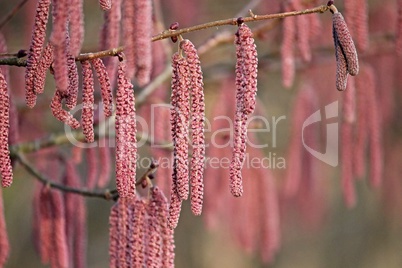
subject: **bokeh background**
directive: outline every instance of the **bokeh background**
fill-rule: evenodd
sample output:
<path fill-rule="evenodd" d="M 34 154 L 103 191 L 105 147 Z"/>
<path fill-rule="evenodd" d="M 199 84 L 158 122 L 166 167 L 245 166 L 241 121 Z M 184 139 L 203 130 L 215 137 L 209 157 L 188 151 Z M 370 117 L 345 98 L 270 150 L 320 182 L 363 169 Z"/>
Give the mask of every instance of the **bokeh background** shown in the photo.
<path fill-rule="evenodd" d="M 235 243 L 229 227 L 222 224 L 213 230 L 206 230 L 202 217 L 191 216 L 189 204 L 185 202 L 178 227 L 175 232 L 176 250 L 176 267 L 212 268 L 217 267 L 329 267 L 362 267 L 366 268 L 389 267 L 402 267 L 402 224 L 401 220 L 402 198 L 401 168 L 402 150 L 401 95 L 402 81 L 400 77 L 402 61 L 393 51 L 393 42 L 397 25 L 397 0 L 369 0 L 370 50 L 362 56 L 364 61 L 373 65 L 378 76 L 377 90 L 379 95 L 393 91 L 392 104 L 392 116 L 388 124 L 383 126 L 384 160 L 385 169 L 382 188 L 372 190 L 366 180 L 357 181 L 358 202 L 355 208 L 347 209 L 343 202 L 340 179 L 340 169 L 326 166 L 317 161 L 321 176 L 319 185 L 323 197 L 320 211 L 313 220 L 305 220 L 297 210 L 297 206 L 280 201 L 282 246 L 271 264 L 263 264 L 257 254 L 247 254 Z M 291 133 L 290 125 L 294 100 L 298 89 L 313 78 L 322 109 L 326 104 L 342 98 L 335 88 L 335 61 L 331 25 L 331 14 L 327 12 L 319 15 L 322 25 L 320 36 L 312 45 L 313 60 L 309 63 L 298 63 L 296 79 L 293 88 L 283 89 L 281 74 L 280 49 L 282 34 L 280 22 L 256 40 L 260 61 L 258 88 L 258 96 L 265 109 L 266 116 L 286 116 L 286 120 L 277 128 L 278 146 L 267 150 L 285 158 Z M 15 182 L 11 188 L 3 190 L 7 226 L 11 247 L 11 255 L 6 267 L 44 267 L 35 251 L 32 233 L 32 204 L 34 179 L 17 164 L 15 168 Z M 54 87 L 52 79 L 48 79 L 45 93 L 38 101 L 38 105 L 32 111 L 24 106 L 24 68 L 11 67 L 11 90 L 18 108 L 21 130 L 21 140 L 31 140 L 64 130 L 62 124 L 52 117 L 48 108 Z M 178 21 L 181 28 L 199 23 L 238 16 L 251 1 L 207 0 L 163 0 L 158 2 L 161 7 L 165 25 Z M 87 197 L 88 213 L 88 267 L 108 267 L 108 215 L 113 202 Z M 203 54 L 201 60 L 204 73 L 207 113 L 210 114 L 216 102 L 216 92 L 220 89 L 222 78 L 234 72 L 235 50 L 231 42 L 219 46 Z M 28 48 L 36 1 L 28 0 L 27 4 L 1 29 L 6 38 L 10 53 Z M 100 28 L 103 22 L 103 15 L 96 0 L 85 1 L 85 38 L 83 52 L 96 51 L 98 47 Z M 219 27 L 185 35 L 198 47 L 214 34 L 227 30 L 235 33 L 234 27 Z M 252 9 L 256 15 L 281 11 L 281 1 L 265 1 L 253 1 L 258 4 Z M 0 4 L 0 20 L 15 6 L 17 1 L 2 0 Z M 273 170 L 279 196 L 286 170 Z M 272 135 L 258 135 L 261 140 L 271 143 Z M 166 42 L 167 50 L 176 50 L 176 45 Z M 339 11 L 343 11 L 343 1 L 336 1 Z M 84 162 L 80 168 L 84 175 L 86 167 Z M 145 156 L 149 152 L 145 147 L 142 152 Z M 251 28 L 262 23 L 250 23 Z M 318 5 L 326 3 L 322 1 L 314 1 Z M 384 90 L 383 87 L 392 87 L 393 90 Z M 312 211 L 318 204 L 312 204 Z M 168 89 L 169 81 L 165 81 Z"/>

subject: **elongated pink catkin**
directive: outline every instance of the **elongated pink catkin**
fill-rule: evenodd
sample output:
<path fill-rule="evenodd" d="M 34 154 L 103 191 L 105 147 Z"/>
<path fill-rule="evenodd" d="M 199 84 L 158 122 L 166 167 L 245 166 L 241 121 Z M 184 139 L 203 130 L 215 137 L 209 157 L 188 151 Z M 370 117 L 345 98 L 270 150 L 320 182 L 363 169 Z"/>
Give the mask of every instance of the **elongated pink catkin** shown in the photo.
<path fill-rule="evenodd" d="M 334 40 L 340 45 L 341 51 L 345 58 L 347 65 L 347 70 L 350 75 L 354 76 L 358 74 L 359 70 L 359 66 L 357 52 L 352 38 L 349 31 L 346 23 L 341 13 L 336 11 L 332 16 Z"/>
<path fill-rule="evenodd" d="M 295 75 L 295 66 L 294 45 L 296 37 L 296 17 L 288 17 L 283 19 L 283 36 L 281 50 L 282 74 L 282 82 L 285 88 L 290 88 L 293 84 L 294 79 Z"/>
<path fill-rule="evenodd" d="M 59 191 L 51 191 L 49 199 L 50 199 L 50 204 L 52 215 L 52 228 L 53 248 L 50 250 L 54 250 L 54 253 L 52 255 L 51 262 L 53 267 L 69 267 L 69 256 L 67 239 L 65 231 L 65 210 L 62 195 Z"/>
<path fill-rule="evenodd" d="M 158 214 L 160 205 L 157 199 L 159 189 L 154 187 L 153 186 L 150 190 L 151 197 L 148 204 L 147 208 L 148 216 L 146 230 L 147 244 L 146 259 L 146 263 L 147 267 L 162 267 L 162 259 L 161 261 L 162 253 L 162 238 L 161 227 L 159 223 L 160 219 Z"/>
<path fill-rule="evenodd" d="M 383 154 L 382 135 L 381 131 L 382 129 L 382 124 L 379 106 L 378 101 L 378 97 L 376 96 L 376 92 L 375 77 L 373 69 L 371 67 L 367 67 L 364 75 L 367 80 L 366 94 L 367 94 L 367 122 L 370 153 L 370 182 L 373 187 L 378 187 L 382 184 L 383 170 L 383 160 L 384 152 Z"/>
<path fill-rule="evenodd" d="M 129 214 L 128 223 L 129 221 L 128 232 L 129 235 L 128 240 L 128 259 L 131 266 L 130 267 L 145 267 L 145 242 L 146 228 L 148 228 L 146 218 L 146 209 L 145 202 L 140 199 L 133 199 L 129 207 Z"/>
<path fill-rule="evenodd" d="M 52 32 L 50 37 L 50 41 L 54 48 L 54 59 L 53 66 L 54 74 L 56 85 L 60 92 L 67 96 L 68 94 L 68 64 L 69 44 L 70 46 L 68 31 L 67 32 L 68 23 L 69 1 L 65 0 L 59 0 L 53 2 L 52 10 L 53 20 L 53 25 Z"/>
<path fill-rule="evenodd" d="M 8 93 L 7 85 L 5 77 L 3 75 L 0 69 L 0 171 L 2 179 L 1 183 L 3 187 L 8 187 L 12 184 L 13 178 L 12 168 L 10 156 L 9 146 L 10 110 L 10 101 Z"/>
<path fill-rule="evenodd" d="M 121 6 L 122 0 L 114 0 L 112 6 L 110 10 L 104 12 L 104 23 L 102 27 L 100 38 L 100 50 L 105 50 L 118 47 L 119 46 L 120 34 L 121 10 Z M 116 81 L 117 75 L 116 77 L 118 63 L 116 57 L 106 59 L 104 61 L 110 80 L 112 87 L 116 86 Z"/>
<path fill-rule="evenodd" d="M 161 267 L 174 267 L 174 259 L 175 255 L 174 250 L 175 246 L 174 242 L 173 231 L 168 225 L 168 217 L 169 213 L 168 206 L 168 202 L 162 191 L 158 187 L 153 187 L 151 191 L 152 191 L 152 197 L 155 201 L 158 207 L 156 215 L 158 219 L 158 223 L 160 230 L 162 251 L 161 254 Z"/>
<path fill-rule="evenodd" d="M 342 168 L 341 175 L 343 195 L 345 202 L 346 206 L 350 208 L 355 206 L 356 202 L 356 196 L 354 183 L 353 168 L 353 145 L 352 147 L 353 141 L 353 128 L 351 123 L 344 122 L 341 127 L 341 152 Z"/>
<path fill-rule="evenodd" d="M 72 254 L 73 258 L 74 267 L 79 268 L 83 268 L 87 267 L 86 253 L 87 249 L 87 240 L 86 217 L 86 209 L 84 197 L 80 196 L 77 198 L 76 207 L 75 232 L 74 237 Z"/>
<path fill-rule="evenodd" d="M 53 61 L 53 46 L 49 43 L 48 43 L 45 48 L 43 52 L 42 56 L 38 64 L 35 77 L 34 78 L 34 82 L 35 86 L 34 89 L 36 94 L 40 94 L 44 92 L 45 83 L 47 70 L 49 69 Z"/>
<path fill-rule="evenodd" d="M 191 184 L 191 206 L 192 212 L 196 215 L 200 215 L 202 211 L 203 197 L 204 188 L 203 181 L 203 175 L 205 167 L 205 140 L 204 129 L 205 105 L 203 87 L 203 80 L 200 61 L 194 46 L 189 40 L 183 40 L 180 45 L 183 50 L 186 54 L 191 77 L 190 81 L 191 93 L 191 121 L 190 125 L 192 138 L 191 176 L 190 180 Z"/>
<path fill-rule="evenodd" d="M 86 178 L 87 176 L 86 187 L 89 189 L 93 189 L 97 183 L 98 175 L 99 177 L 98 170 L 98 158 L 97 149 L 96 147 L 93 147 L 85 149 L 86 155 L 87 170 L 87 173 Z"/>
<path fill-rule="evenodd" d="M 110 148 L 106 145 L 104 146 L 100 146 L 98 150 L 99 150 L 99 161 L 100 165 L 99 176 L 98 180 L 97 185 L 98 188 L 102 188 L 106 187 L 109 183 L 111 178 L 112 165 L 111 164 L 112 162 Z M 100 143 L 103 142 L 101 138 Z"/>
<path fill-rule="evenodd" d="M 68 192 L 64 194 L 65 212 L 66 236 L 68 240 L 68 252 L 70 252 L 71 257 L 74 267 L 81 268 L 86 267 L 86 242 L 87 238 L 86 229 L 86 210 L 84 197 Z M 80 178 L 76 168 L 76 163 L 71 159 L 65 160 L 65 172 L 63 182 L 66 186 L 77 188 L 81 187 Z"/>
<path fill-rule="evenodd" d="M 3 196 L 1 188 L 0 190 L 0 267 L 4 267 L 9 255 L 10 249 L 6 227 L 6 225 L 4 211 Z"/>
<path fill-rule="evenodd" d="M 25 76 L 25 85 L 26 103 L 28 107 L 32 108 L 36 103 L 36 97 L 35 90 L 34 79 L 44 43 L 46 34 L 46 25 L 48 21 L 49 9 L 51 1 L 49 0 L 39 0 L 36 9 L 36 13 L 29 51 L 27 59 L 27 66 Z"/>
<path fill-rule="evenodd" d="M 94 67 L 101 89 L 101 93 L 103 105 L 103 109 L 104 115 L 109 118 L 112 114 L 113 108 L 113 101 L 112 90 L 110 80 L 105 65 L 104 65 L 102 60 L 98 58 L 91 60 L 92 66 Z"/>
<path fill-rule="evenodd" d="M 336 69 L 336 86 L 337 90 L 342 91 L 346 90 L 347 84 L 348 74 L 347 67 L 347 63 L 341 47 L 339 44 L 337 37 L 334 30 L 334 42 L 335 46 L 336 64 L 337 64 Z"/>
<path fill-rule="evenodd" d="M 173 167 L 174 171 L 173 172 L 173 180 L 171 192 L 170 197 L 169 212 L 168 221 L 168 225 L 170 229 L 173 229 L 177 227 L 180 215 L 182 203 L 182 201 L 179 196 L 177 192 L 177 186 L 174 182 L 175 172 L 175 167 Z"/>
<path fill-rule="evenodd" d="M 135 42 L 136 44 L 135 37 L 136 39 L 135 30 L 136 30 L 135 23 L 138 23 L 138 21 L 135 21 L 135 5 L 133 0 L 123 0 L 122 7 L 122 24 L 126 26 L 122 28 L 122 34 L 123 38 L 122 38 L 125 49 L 125 53 L 127 61 L 127 77 L 130 79 L 134 77 L 136 70 L 135 56 L 136 56 L 135 49 L 136 51 Z"/>
<path fill-rule="evenodd" d="M 112 6 L 112 4 L 111 0 L 99 0 L 100 7 L 105 11 L 108 10 L 110 10 Z"/>
<path fill-rule="evenodd" d="M 344 92 L 343 104 L 344 108 L 343 109 L 343 117 L 344 121 L 350 124 L 354 123 L 356 119 L 356 113 L 355 109 L 356 105 L 356 94 L 355 81 L 353 77 L 351 77 L 347 85 L 347 89 L 345 93 Z"/>
<path fill-rule="evenodd" d="M 38 234 L 39 241 L 38 242 L 39 248 L 39 252 L 41 259 L 42 263 L 45 264 L 49 263 L 51 257 L 52 233 L 52 223 L 51 210 L 49 205 L 50 203 L 50 195 L 49 190 L 44 187 L 40 186 L 42 188 L 37 190 L 38 197 L 37 198 L 37 202 L 36 204 L 40 207 L 35 211 L 39 212 L 37 216 Z"/>
<path fill-rule="evenodd" d="M 68 87 L 67 91 L 68 91 L 65 101 L 66 106 L 69 110 L 73 110 L 76 107 L 77 103 L 79 87 L 79 76 L 77 66 L 75 59 L 72 55 L 68 55 L 67 63 L 68 69 Z"/>
<path fill-rule="evenodd" d="M 354 31 L 356 39 L 356 44 L 358 49 L 362 52 L 363 52 L 367 51 L 369 44 L 369 40 L 368 36 L 369 32 L 368 27 L 368 11 L 369 13 L 367 0 L 356 0 L 355 21 L 355 27 Z"/>
<path fill-rule="evenodd" d="M 51 110 L 55 118 L 63 122 L 71 127 L 71 128 L 76 129 L 80 127 L 80 123 L 67 111 L 63 110 L 62 105 L 62 101 L 63 95 L 57 88 L 50 104 Z"/>
<path fill-rule="evenodd" d="M 183 200 L 188 199 L 189 189 L 188 148 L 189 140 L 190 101 L 190 96 L 188 86 L 190 84 L 189 77 L 189 69 L 187 61 L 183 58 L 180 57 L 178 53 L 175 53 L 172 58 L 172 63 L 173 71 L 172 78 L 171 115 L 172 133 L 174 149 L 174 162 L 175 160 L 174 171 L 175 175 L 173 179 L 179 198 Z"/>
<path fill-rule="evenodd" d="M 302 127 L 304 122 L 309 115 L 309 110 L 312 105 L 312 101 L 314 100 L 314 94 L 313 89 L 310 85 L 306 85 L 299 90 L 293 105 L 292 117 L 291 126 L 291 134 L 290 142 L 288 148 L 288 166 L 285 178 L 284 194 L 288 197 L 292 197 L 297 193 L 301 183 L 303 166 L 302 161 L 303 157 L 302 150 L 305 150 L 302 146 Z"/>
<path fill-rule="evenodd" d="M 152 0 L 134 0 L 134 10 L 135 14 L 134 19 L 134 45 L 135 49 L 134 51 L 135 55 L 134 56 L 136 68 L 136 72 L 135 76 L 139 85 L 143 86 L 149 82 L 151 74 L 152 68 L 152 46 L 151 37 L 153 29 L 152 14 Z"/>
<path fill-rule="evenodd" d="M 116 182 L 120 197 L 131 197 L 135 196 L 136 164 L 137 157 L 136 132 L 136 120 L 135 101 L 133 89 L 133 85 L 126 79 L 126 66 L 124 61 L 119 62 L 118 77 L 118 87 L 116 95 L 116 174 Z"/>
<path fill-rule="evenodd" d="M 69 11 L 70 41 L 70 54 L 74 57 L 78 56 L 80 52 L 84 39 L 84 23 L 83 4 L 83 0 L 71 0 L 69 7 Z"/>
<path fill-rule="evenodd" d="M 118 267 L 118 246 L 120 242 L 119 235 L 119 228 L 118 224 L 119 220 L 119 203 L 115 203 L 111 209 L 111 210 L 109 218 L 109 267 L 114 268 Z"/>
<path fill-rule="evenodd" d="M 257 84 L 257 67 L 258 63 L 256 47 L 254 41 L 250 28 L 246 25 L 242 23 L 239 27 L 235 37 L 236 53 L 237 60 L 236 65 L 236 107 L 234 129 L 233 152 L 232 161 L 230 167 L 230 190 L 233 195 L 237 197 L 241 196 L 243 191 L 242 186 L 241 168 L 245 157 L 247 136 L 247 124 L 248 116 L 255 111 Z"/>
<path fill-rule="evenodd" d="M 396 30 L 396 52 L 399 54 L 397 55 L 402 55 L 402 0 L 398 0 L 398 16 Z"/>
<path fill-rule="evenodd" d="M 94 130 L 93 126 L 94 122 L 94 85 L 93 74 L 91 65 L 88 60 L 81 62 L 83 74 L 82 100 L 83 104 L 82 113 L 82 119 L 81 121 L 86 142 L 90 143 L 94 142 Z"/>
<path fill-rule="evenodd" d="M 368 135 L 367 127 L 368 121 L 368 114 L 367 95 L 366 88 L 371 87 L 370 82 L 364 76 L 364 70 L 362 75 L 356 76 L 356 98 L 357 102 L 356 117 L 356 122 L 355 139 L 353 152 L 354 173 L 357 178 L 363 178 L 366 168 L 365 164 L 366 160 L 366 154 Z"/>
<path fill-rule="evenodd" d="M 296 19 L 296 24 L 297 30 L 296 32 L 298 49 L 299 49 L 302 59 L 307 62 L 311 61 L 311 56 L 310 37 L 309 33 L 310 29 L 310 25 L 309 21 L 308 16 L 297 16 Z M 302 10 L 303 8 L 302 4 L 300 0 L 297 0 L 292 2 L 294 10 Z"/>

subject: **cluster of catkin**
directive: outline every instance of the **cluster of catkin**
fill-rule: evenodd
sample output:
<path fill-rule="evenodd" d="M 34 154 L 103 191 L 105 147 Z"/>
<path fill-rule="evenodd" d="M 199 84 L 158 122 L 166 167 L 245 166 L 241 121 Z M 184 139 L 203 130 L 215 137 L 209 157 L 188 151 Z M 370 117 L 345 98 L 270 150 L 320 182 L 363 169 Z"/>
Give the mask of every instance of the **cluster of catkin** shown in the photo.
<path fill-rule="evenodd" d="M 205 146 L 204 135 L 204 124 L 205 108 L 203 90 L 202 76 L 199 59 L 193 44 L 188 40 L 181 40 L 180 45 L 180 53 L 175 53 L 172 58 L 172 64 L 173 72 L 172 77 L 171 116 L 172 132 L 174 148 L 173 179 L 172 185 L 169 223 L 172 228 L 177 226 L 182 201 L 188 198 L 189 190 L 189 177 L 191 186 L 191 208 L 195 215 L 201 214 L 203 199 L 203 179 Z M 241 196 L 243 192 L 241 169 L 245 158 L 247 137 L 247 121 L 250 114 L 254 112 L 256 103 L 257 79 L 257 67 L 258 63 L 256 47 L 250 28 L 239 17 L 238 22 L 238 30 L 235 35 L 236 54 L 237 58 L 236 67 L 236 107 L 235 114 L 233 152 L 230 168 L 230 192 L 237 197 Z M 188 161 L 189 149 L 189 128 L 191 132 L 192 151 L 190 170 Z M 186 57 L 181 56 L 181 52 L 185 53 Z"/>
<path fill-rule="evenodd" d="M 347 25 L 342 14 L 338 11 L 334 5 L 330 5 L 330 9 L 333 14 L 332 18 L 333 26 L 333 37 L 335 46 L 336 60 L 337 65 L 336 72 L 336 88 L 340 91 L 344 91 L 347 85 L 348 75 L 349 74 L 353 76 L 357 75 L 359 71 L 358 57 L 355 45 L 352 38 Z"/>
<path fill-rule="evenodd" d="M 383 146 L 381 130 L 384 124 L 376 91 L 376 81 L 374 72 L 371 66 L 367 65 L 362 66 L 361 74 L 354 79 L 349 81 L 347 89 L 343 98 L 343 104 L 342 109 L 343 119 L 341 127 L 341 162 L 342 168 L 341 172 L 342 178 L 342 186 L 345 203 L 349 207 L 353 207 L 357 201 L 354 183 L 355 179 L 360 179 L 364 177 L 366 170 L 366 161 L 369 163 L 369 177 L 370 185 L 374 188 L 381 186 L 383 174 Z M 366 160 L 367 152 L 367 147 L 369 150 L 369 158 Z"/>
<path fill-rule="evenodd" d="M 34 196 L 33 205 L 34 212 L 33 215 L 33 235 L 36 248 L 43 264 L 49 264 L 53 267 L 86 267 L 86 243 L 87 238 L 86 229 L 86 209 L 84 197 L 71 193 L 63 193 L 58 190 L 54 190 L 46 185 L 37 184 Z M 81 182 L 74 163 L 69 160 L 65 160 L 65 171 L 63 179 L 63 183 L 69 187 L 77 188 L 81 187 Z"/>
<path fill-rule="evenodd" d="M 311 47 L 310 43 L 315 40 L 320 33 L 321 29 L 321 23 L 317 14 L 311 14 L 307 16 L 293 16 L 284 18 L 282 27 L 283 33 L 281 49 L 282 73 L 282 83 L 285 88 L 290 88 L 293 84 L 295 78 L 296 68 L 296 61 L 295 48 L 297 48 L 303 62 L 310 62 L 312 58 Z M 287 1 L 282 5 L 285 12 L 296 10 L 301 10 L 305 8 L 311 7 L 311 4 L 301 0 L 290 0 L 292 1 Z"/>
<path fill-rule="evenodd" d="M 111 268 L 119 267 L 174 267 L 174 251 L 173 230 L 169 228 L 167 220 L 168 212 L 168 202 L 161 190 L 153 186 L 150 190 L 150 196 L 148 200 L 144 200 L 137 196 L 133 198 L 124 198 L 120 197 L 114 206 L 112 207 L 109 219 L 110 237 L 109 251 Z"/>
<path fill-rule="evenodd" d="M 37 6 L 35 19 L 30 46 L 28 54 L 25 78 L 25 89 L 27 106 L 31 108 L 36 104 L 37 95 L 43 93 L 44 89 L 47 70 L 51 68 L 56 84 L 56 89 L 50 105 L 53 115 L 58 119 L 74 129 L 80 127 L 80 123 L 67 111 L 76 109 L 79 89 L 79 76 L 75 58 L 78 55 L 81 48 L 83 37 L 83 26 L 82 1 L 74 1 L 74 5 L 70 5 L 68 1 L 61 1 L 39 0 Z M 81 61 L 83 82 L 82 87 L 82 96 L 83 102 L 81 122 L 87 143 L 94 141 L 93 125 L 94 93 L 94 80 L 92 70 L 92 66 L 95 70 L 101 87 L 102 99 L 105 116 L 112 116 L 112 96 L 111 85 L 103 62 L 99 59 L 92 59 L 91 61 Z M 51 5 L 52 9 L 53 26 L 51 35 L 45 47 L 46 31 L 46 27 Z M 67 106 L 68 110 L 63 110 L 63 105 Z"/>
<path fill-rule="evenodd" d="M 177 226 L 182 201 L 187 199 L 190 191 L 189 186 L 189 180 L 191 185 L 191 206 L 192 212 L 196 215 L 200 215 L 202 210 L 203 196 L 203 180 L 205 152 L 204 120 L 205 116 L 205 106 L 203 88 L 203 79 L 200 62 L 197 52 L 193 44 L 189 40 L 185 39 L 180 42 L 180 53 L 175 53 L 172 57 L 172 64 L 173 72 L 172 76 L 171 111 L 171 118 L 172 138 L 174 147 L 173 174 L 171 192 L 171 197 L 169 215 L 169 226 L 173 228 Z M 192 150 L 191 165 L 188 162 L 190 138 L 190 130 Z M 185 53 L 184 57 L 181 53 Z"/>

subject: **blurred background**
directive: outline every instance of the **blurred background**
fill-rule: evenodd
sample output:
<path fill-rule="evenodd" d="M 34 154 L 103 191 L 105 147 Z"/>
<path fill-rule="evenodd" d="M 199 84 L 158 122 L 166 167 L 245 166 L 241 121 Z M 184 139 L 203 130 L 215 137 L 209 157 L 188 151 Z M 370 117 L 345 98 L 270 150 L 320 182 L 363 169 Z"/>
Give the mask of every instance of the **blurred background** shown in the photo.
<path fill-rule="evenodd" d="M 402 126 L 400 105 L 402 82 L 400 75 L 402 66 L 401 57 L 396 55 L 394 45 L 398 14 L 397 0 L 368 0 L 370 47 L 360 57 L 361 61 L 373 66 L 376 74 L 376 91 L 380 100 L 387 94 L 388 102 L 381 100 L 380 109 L 387 112 L 387 117 L 382 126 L 382 139 L 384 154 L 383 182 L 381 187 L 373 189 L 367 179 L 356 180 L 357 203 L 354 208 L 347 208 L 342 197 L 340 167 L 331 167 L 314 158 L 319 180 L 314 186 L 318 195 L 308 207 L 297 206 L 300 199 L 287 200 L 282 193 L 287 170 L 293 164 L 287 162 L 284 169 L 272 169 L 274 184 L 279 199 L 281 246 L 270 263 L 264 263 L 257 252 L 245 252 L 236 239 L 236 234 L 228 221 L 218 222 L 214 228 L 205 228 L 205 218 L 192 216 L 188 201 L 184 203 L 178 227 L 175 231 L 176 250 L 175 267 L 213 268 L 218 267 L 364 267 L 402 267 L 402 220 L 400 212 L 402 208 Z M 268 30 L 260 33 L 256 39 L 259 61 L 258 96 L 260 103 L 259 113 L 269 118 L 287 116 L 276 128 L 277 146 L 266 148 L 265 153 L 273 153 L 287 160 L 288 147 L 292 134 L 292 114 L 298 91 L 306 84 L 312 85 L 317 95 L 319 109 L 334 101 L 342 99 L 342 94 L 335 89 L 335 60 L 332 35 L 331 13 L 318 14 L 321 26 L 318 36 L 311 41 L 312 60 L 304 63 L 296 51 L 296 76 L 292 87 L 286 90 L 282 84 L 281 61 L 282 21 L 249 23 L 251 29 L 267 23 Z M 11 254 L 6 267 L 44 267 L 35 251 L 32 232 L 32 199 L 35 180 L 17 164 L 15 168 L 15 182 L 11 188 L 3 190 L 6 222 L 11 246 Z M 234 1 L 156 0 L 156 6 L 160 6 L 165 30 L 173 22 L 179 22 L 182 28 L 209 21 L 248 15 L 246 8 L 249 4 L 255 14 L 282 12 L 287 1 Z M 33 140 L 63 131 L 63 125 L 52 117 L 49 107 L 54 87 L 54 80 L 48 77 L 45 92 L 38 100 L 37 106 L 31 111 L 24 105 L 24 68 L 10 67 L 12 96 L 18 108 L 21 141 Z M 211 115 L 215 107 L 223 104 L 216 101 L 224 80 L 234 74 L 235 58 L 235 48 L 232 42 L 225 42 L 201 54 L 206 97 L 207 115 Z M 88 226 L 88 267 L 108 267 L 108 216 L 113 202 L 95 198 L 86 198 Z M 1 30 L 6 39 L 9 51 L 13 53 L 29 47 L 36 0 L 28 0 L 24 6 Z M 97 0 L 84 1 L 85 27 L 85 37 L 83 52 L 98 51 L 99 33 L 104 19 Z M 235 34 L 235 27 L 220 27 L 184 35 L 199 47 L 215 34 L 226 31 Z M 0 5 L 0 21 L 15 7 L 17 1 L 3 0 Z M 272 143 L 272 132 L 257 134 L 261 143 Z M 170 42 L 164 42 L 167 51 L 175 51 L 176 45 Z M 310 7 L 327 3 L 322 1 L 306 1 Z M 79 166 L 83 177 L 87 169 L 85 161 Z M 344 10 L 343 0 L 336 4 L 340 12 Z M 148 148 L 141 148 L 140 154 L 145 156 L 149 154 Z M 50 156 L 44 169 L 52 169 Z M 233 96 L 228 96 L 228 101 L 234 101 L 235 88 L 233 84 Z M 71 148 L 70 144 L 59 149 L 68 152 Z M 164 86 L 169 90 L 170 80 L 166 79 Z M 114 188 L 113 178 L 109 188 Z M 258 217 L 264 212 L 257 212 Z"/>

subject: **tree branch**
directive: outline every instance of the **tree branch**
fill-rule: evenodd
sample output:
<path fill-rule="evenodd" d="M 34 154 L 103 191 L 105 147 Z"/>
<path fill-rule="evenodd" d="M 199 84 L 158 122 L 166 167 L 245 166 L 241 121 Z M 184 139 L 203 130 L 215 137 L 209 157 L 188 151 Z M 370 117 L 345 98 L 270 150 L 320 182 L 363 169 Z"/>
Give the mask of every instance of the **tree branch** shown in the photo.
<path fill-rule="evenodd" d="M 116 201 L 119 197 L 118 193 L 116 189 L 111 190 L 107 189 L 103 191 L 96 191 L 90 190 L 83 188 L 76 188 L 57 183 L 52 181 L 38 171 L 25 157 L 22 153 L 16 154 L 16 158 L 23 167 L 32 175 L 38 180 L 42 183 L 46 185 L 51 188 L 57 189 L 61 191 L 66 192 L 77 194 L 87 197 L 92 197 L 101 198 L 107 200 L 112 200 Z M 136 186 L 144 185 L 147 186 L 152 186 L 151 179 L 151 174 L 153 174 L 159 166 L 157 162 L 153 162 L 147 170 L 136 182 Z"/>
<path fill-rule="evenodd" d="M 227 25 L 237 25 L 238 18 L 231 18 L 229 19 L 219 20 L 189 27 L 177 30 L 166 30 L 159 34 L 152 37 L 152 42 L 192 32 L 206 29 L 216 27 Z M 248 17 L 244 17 L 241 19 L 245 22 L 263 21 L 264 20 L 281 19 L 286 17 L 310 14 L 315 13 L 323 13 L 329 9 L 329 6 L 324 5 L 313 8 L 299 11 L 295 11 L 280 13 L 264 15 L 255 15 Z M 108 50 L 91 53 L 83 53 L 76 57 L 76 61 L 90 60 L 95 58 L 99 58 L 111 56 L 115 56 L 124 50 L 123 46 L 122 47 L 114 48 Z M 22 67 L 26 67 L 26 60 L 19 58 L 5 58 L 0 60 L 0 65 L 6 65 Z"/>
<path fill-rule="evenodd" d="M 23 167 L 32 175 L 38 180 L 44 184 L 48 185 L 49 187 L 63 191 L 82 195 L 88 197 L 96 197 L 108 200 L 114 200 L 118 198 L 117 190 L 110 190 L 106 189 L 105 191 L 92 191 L 82 188 L 75 188 L 56 183 L 50 180 L 42 174 L 30 163 L 28 161 L 23 154 L 19 153 L 16 156 L 16 158 Z"/>
<path fill-rule="evenodd" d="M 237 25 L 238 18 L 229 18 L 231 19 L 220 20 L 206 23 L 194 26 L 173 31 L 171 30 L 167 30 L 159 34 L 152 37 L 152 41 L 155 41 L 176 36 L 183 34 L 201 30 L 216 27 L 228 25 Z M 300 11 L 295 11 L 280 13 L 265 15 L 256 15 L 248 17 L 242 17 L 242 22 L 250 22 L 266 20 L 277 19 L 281 19 L 286 17 L 302 15 L 310 14 L 315 13 L 323 13 L 329 9 L 328 5 L 323 5 L 311 9 L 307 9 Z"/>

